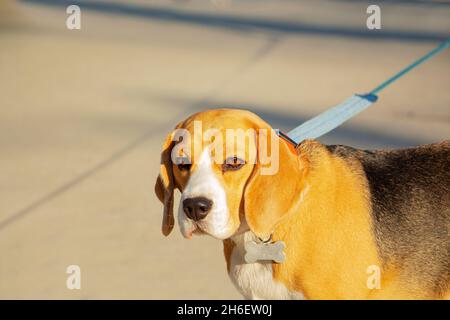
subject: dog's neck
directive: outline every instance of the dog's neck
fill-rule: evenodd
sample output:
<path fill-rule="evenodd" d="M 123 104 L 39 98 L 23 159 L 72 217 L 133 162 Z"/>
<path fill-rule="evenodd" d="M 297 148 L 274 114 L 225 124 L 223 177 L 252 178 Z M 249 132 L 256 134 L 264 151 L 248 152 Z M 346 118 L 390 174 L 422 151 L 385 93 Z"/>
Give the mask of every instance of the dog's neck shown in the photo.
<path fill-rule="evenodd" d="M 335 279 L 341 279 L 340 275 L 347 274 L 350 269 L 353 275 L 352 285 L 340 280 L 334 284 L 334 291 L 338 293 L 340 287 L 351 287 L 360 288 L 360 283 L 365 283 L 367 266 L 378 263 L 376 246 L 372 235 L 370 222 L 367 218 L 370 210 L 367 194 L 360 192 L 368 188 L 363 184 L 367 183 L 358 166 L 330 154 L 325 147 L 316 142 L 307 142 L 299 149 L 302 162 L 307 166 L 303 175 L 304 181 L 303 196 L 299 194 L 298 202 L 294 199 L 288 213 L 277 223 L 273 233 L 273 242 L 282 240 L 286 246 L 285 250 L 286 258 L 283 263 L 270 263 L 273 278 L 284 284 L 290 292 L 303 292 L 305 296 L 318 297 L 323 297 L 323 279 L 331 276 Z M 245 241 L 255 241 L 256 237 L 251 231 L 247 230 L 231 238 L 238 258 L 245 254 Z M 292 281 L 291 275 L 295 274 L 298 279 L 307 279 L 307 281 Z M 323 261 L 327 261 L 332 268 L 323 268 Z M 354 294 L 366 294 L 364 287 Z M 233 246 L 228 246 L 230 253 Z M 360 257 L 355 261 L 354 255 Z M 292 179 L 296 179 L 293 173 Z M 230 269 L 233 270 L 233 262 Z"/>

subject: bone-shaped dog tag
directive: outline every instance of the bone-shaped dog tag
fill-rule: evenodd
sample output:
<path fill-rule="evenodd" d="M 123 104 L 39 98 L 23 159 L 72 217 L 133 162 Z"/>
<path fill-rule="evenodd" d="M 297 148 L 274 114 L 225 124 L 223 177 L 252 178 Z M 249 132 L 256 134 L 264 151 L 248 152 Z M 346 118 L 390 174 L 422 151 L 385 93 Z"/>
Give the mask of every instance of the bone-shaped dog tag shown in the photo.
<path fill-rule="evenodd" d="M 244 258 L 247 263 L 253 263 L 257 261 L 273 261 L 277 263 L 282 263 L 285 259 L 285 255 L 283 251 L 285 247 L 284 241 L 279 241 L 272 243 L 258 243 L 254 241 L 248 241 L 244 244 L 246 253 Z"/>

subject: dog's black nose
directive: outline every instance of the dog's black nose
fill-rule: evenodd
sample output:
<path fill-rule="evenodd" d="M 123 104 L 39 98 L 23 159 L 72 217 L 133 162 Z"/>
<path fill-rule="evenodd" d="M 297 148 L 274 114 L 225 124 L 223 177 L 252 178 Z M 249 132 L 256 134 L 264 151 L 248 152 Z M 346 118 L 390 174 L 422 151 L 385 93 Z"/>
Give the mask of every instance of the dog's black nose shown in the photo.
<path fill-rule="evenodd" d="M 211 209 L 212 205 L 212 201 L 206 198 L 202 197 L 193 197 L 195 198 L 190 198 L 183 200 L 183 210 L 188 218 L 193 219 L 191 220 L 197 221 L 202 219 L 206 217 Z"/>

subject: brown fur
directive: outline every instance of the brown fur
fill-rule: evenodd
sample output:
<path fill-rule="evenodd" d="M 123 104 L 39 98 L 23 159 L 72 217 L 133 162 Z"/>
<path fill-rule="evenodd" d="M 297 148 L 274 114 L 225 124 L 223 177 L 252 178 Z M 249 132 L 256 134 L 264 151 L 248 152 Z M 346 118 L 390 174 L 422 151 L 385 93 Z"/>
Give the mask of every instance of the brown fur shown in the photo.
<path fill-rule="evenodd" d="M 450 271 L 450 140 L 440 143 L 405 149 L 386 151 L 364 151 L 342 146 L 332 146 L 327 148 L 347 161 L 359 161 L 363 167 L 371 195 L 371 213 L 379 254 L 386 269 L 396 266 L 398 270 L 397 276 L 402 288 L 414 294 L 421 289 L 420 296 L 426 298 L 440 298 L 449 289 Z"/>

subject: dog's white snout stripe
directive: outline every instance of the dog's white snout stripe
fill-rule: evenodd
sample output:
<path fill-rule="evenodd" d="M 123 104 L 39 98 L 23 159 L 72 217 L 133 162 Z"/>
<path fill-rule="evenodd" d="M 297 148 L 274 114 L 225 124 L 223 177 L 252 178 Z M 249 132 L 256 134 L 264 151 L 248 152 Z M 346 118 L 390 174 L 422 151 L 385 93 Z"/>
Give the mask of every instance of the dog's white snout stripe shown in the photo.
<path fill-rule="evenodd" d="M 230 217 L 228 211 L 225 191 L 216 176 L 212 167 L 213 163 L 209 147 L 206 147 L 202 153 L 196 166 L 181 196 L 179 212 L 179 219 L 181 230 L 185 236 L 196 228 L 193 222 L 188 219 L 184 213 L 182 207 L 182 203 L 185 199 L 197 197 L 204 197 L 212 202 L 212 207 L 208 215 L 205 219 L 198 221 L 197 224 L 202 230 L 220 239 L 228 237 Z"/>

